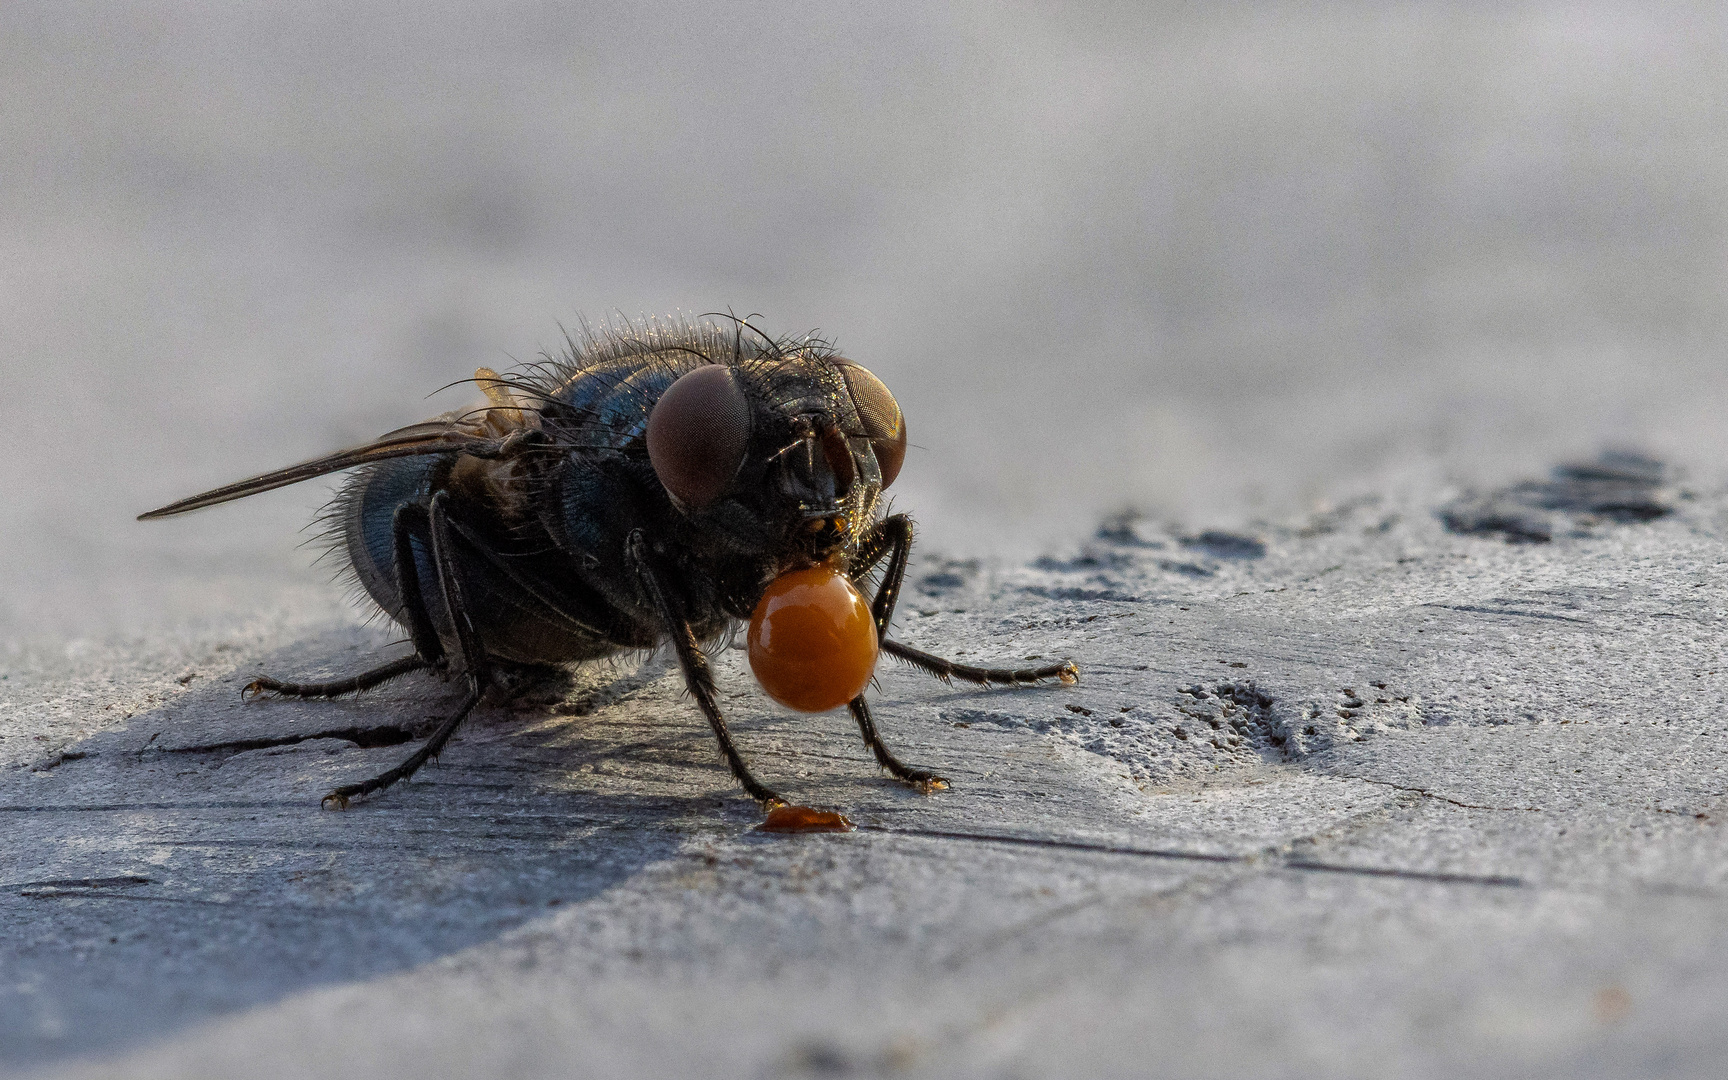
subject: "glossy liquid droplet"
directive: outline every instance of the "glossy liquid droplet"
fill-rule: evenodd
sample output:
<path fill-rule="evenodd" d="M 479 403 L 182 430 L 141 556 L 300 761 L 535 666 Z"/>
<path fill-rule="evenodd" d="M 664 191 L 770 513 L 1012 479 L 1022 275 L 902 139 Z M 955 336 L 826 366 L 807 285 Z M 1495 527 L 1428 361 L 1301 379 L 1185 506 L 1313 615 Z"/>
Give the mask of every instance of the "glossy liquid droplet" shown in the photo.
<path fill-rule="evenodd" d="M 851 831 L 854 827 L 851 821 L 837 812 L 823 811 L 800 805 L 780 805 L 769 811 L 764 821 L 757 827 L 758 831 L 789 833 L 818 832 L 840 832 Z"/>
<path fill-rule="evenodd" d="M 871 678 L 878 655 L 878 641 L 870 611 L 861 594 L 843 574 L 825 566 L 784 573 L 772 582 L 754 611 L 748 634 L 748 654 L 751 668 L 760 685 L 774 700 L 799 711 L 818 712 L 842 706 L 861 693 Z"/>

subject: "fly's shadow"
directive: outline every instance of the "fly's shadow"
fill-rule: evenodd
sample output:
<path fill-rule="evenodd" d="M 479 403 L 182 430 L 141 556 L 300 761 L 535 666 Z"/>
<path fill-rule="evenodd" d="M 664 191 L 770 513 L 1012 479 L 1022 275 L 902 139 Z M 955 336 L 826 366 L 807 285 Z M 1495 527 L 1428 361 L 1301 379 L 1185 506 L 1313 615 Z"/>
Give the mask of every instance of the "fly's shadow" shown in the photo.
<path fill-rule="evenodd" d="M 392 799 L 351 814 L 327 814 L 308 796 L 337 773 L 420 732 L 454 690 L 432 677 L 408 678 L 344 704 L 238 700 L 246 671 L 195 679 L 166 704 L 138 713 L 120 730 L 96 736 L 0 777 L 0 818 L 28 859 L 0 875 L 0 970 L 0 1071 L 47 1066 L 75 1054 L 116 1052 L 187 1026 L 324 985 L 374 978 L 425 964 L 597 895 L 675 853 L 689 829 L 736 830 L 751 810 L 707 793 L 665 785 L 627 788 L 577 770 L 584 759 L 629 759 L 636 732 L 607 722 L 667 671 L 663 660 L 554 673 L 523 671 L 502 682 L 509 700 L 482 708 L 468 737 Z M 341 635 L 326 635 L 261 661 L 339 667 L 351 650 Z M 689 726 L 689 753 L 727 790 L 698 719 Z"/>

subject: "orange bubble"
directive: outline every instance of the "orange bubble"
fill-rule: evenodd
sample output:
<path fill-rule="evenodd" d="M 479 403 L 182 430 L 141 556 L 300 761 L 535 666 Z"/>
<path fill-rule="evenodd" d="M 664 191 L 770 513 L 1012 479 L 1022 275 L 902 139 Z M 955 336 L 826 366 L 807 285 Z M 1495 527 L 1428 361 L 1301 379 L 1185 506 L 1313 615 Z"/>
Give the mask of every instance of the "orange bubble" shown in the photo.
<path fill-rule="evenodd" d="M 747 636 L 750 666 L 761 687 L 775 700 L 798 711 L 819 712 L 842 706 L 862 692 L 872 676 L 878 653 L 878 640 L 869 608 L 861 594 L 845 576 L 826 566 L 788 572 L 773 580 L 754 611 Z"/>
<path fill-rule="evenodd" d="M 769 811 L 764 821 L 756 827 L 759 831 L 793 833 L 818 832 L 851 832 L 855 827 L 849 819 L 836 812 L 822 811 L 799 805 L 780 805 Z"/>

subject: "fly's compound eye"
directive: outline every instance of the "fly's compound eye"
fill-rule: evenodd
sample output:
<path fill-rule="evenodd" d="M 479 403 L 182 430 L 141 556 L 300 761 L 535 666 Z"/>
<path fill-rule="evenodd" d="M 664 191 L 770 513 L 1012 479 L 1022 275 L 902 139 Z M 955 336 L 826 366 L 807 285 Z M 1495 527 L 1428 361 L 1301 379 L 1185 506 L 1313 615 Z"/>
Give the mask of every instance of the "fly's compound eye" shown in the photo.
<path fill-rule="evenodd" d="M 886 489 L 896 477 L 902 466 L 907 446 L 907 433 L 903 415 L 895 399 L 882 381 L 865 368 L 845 359 L 835 359 L 836 364 L 846 384 L 854 405 L 863 423 L 864 433 L 869 439 L 878 464 L 882 488 Z"/>
<path fill-rule="evenodd" d="M 733 369 L 719 364 L 702 366 L 676 379 L 650 410 L 645 439 L 652 467 L 665 489 L 682 505 L 697 510 L 715 501 L 729 487 L 743 461 L 751 429 L 751 407 Z"/>

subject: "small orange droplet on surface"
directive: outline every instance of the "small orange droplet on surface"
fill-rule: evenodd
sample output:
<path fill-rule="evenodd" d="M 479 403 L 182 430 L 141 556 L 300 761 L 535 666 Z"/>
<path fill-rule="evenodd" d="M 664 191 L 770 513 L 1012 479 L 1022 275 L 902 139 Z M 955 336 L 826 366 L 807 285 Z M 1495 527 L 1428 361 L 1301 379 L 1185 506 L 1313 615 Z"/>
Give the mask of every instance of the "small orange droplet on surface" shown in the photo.
<path fill-rule="evenodd" d="M 861 594 L 843 574 L 823 566 L 783 573 L 771 583 L 756 608 L 748 631 L 748 654 L 751 668 L 760 685 L 774 700 L 799 711 L 818 712 L 840 707 L 862 692 L 872 676 L 878 653 L 878 642 L 870 611 Z"/>
<path fill-rule="evenodd" d="M 764 821 L 757 827 L 758 831 L 791 833 L 814 832 L 841 832 L 850 831 L 855 827 L 851 821 L 839 813 L 819 810 L 799 805 L 780 805 L 769 811 Z"/>

